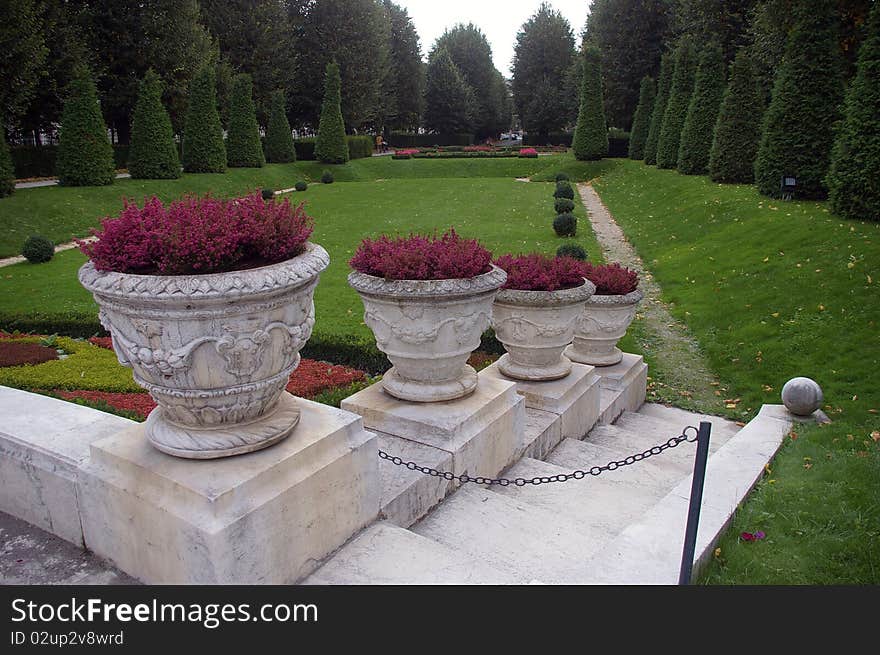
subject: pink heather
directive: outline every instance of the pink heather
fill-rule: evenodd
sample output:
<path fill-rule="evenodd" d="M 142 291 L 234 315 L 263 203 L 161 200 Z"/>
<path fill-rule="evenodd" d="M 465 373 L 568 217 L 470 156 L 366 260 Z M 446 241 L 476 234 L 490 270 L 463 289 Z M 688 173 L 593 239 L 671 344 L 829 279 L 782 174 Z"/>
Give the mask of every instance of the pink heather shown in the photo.
<path fill-rule="evenodd" d="M 514 256 L 507 254 L 497 258 L 494 262 L 496 266 L 507 272 L 507 280 L 503 288 L 517 290 L 552 291 L 577 287 L 583 284 L 586 276 L 586 263 L 570 257 L 554 257 L 538 254 L 531 254 Z"/>
<path fill-rule="evenodd" d="M 639 280 L 637 273 L 616 263 L 595 266 L 587 262 L 585 276 L 596 285 L 595 295 L 625 295 L 637 289 Z"/>
<path fill-rule="evenodd" d="M 201 197 L 187 196 L 166 206 L 155 196 L 145 201 L 143 208 L 125 200 L 123 211 L 116 217 L 103 219 L 101 230 L 92 230 L 98 241 L 90 243 L 79 242 L 80 248 L 92 261 L 97 270 L 167 275 L 200 274 L 230 271 L 255 262 L 265 265 L 280 262 L 300 254 L 313 229 L 313 220 L 305 212 L 302 204 L 292 208 L 288 198 L 280 203 L 262 199 L 260 193 L 256 192 L 243 198 L 223 200 L 207 196 Z"/>
<path fill-rule="evenodd" d="M 491 253 L 476 240 L 462 238 L 452 228 L 439 237 L 416 235 L 393 239 L 383 235 L 376 239 L 364 239 L 350 261 L 351 267 L 362 273 L 391 280 L 409 279 L 416 280 L 457 279 L 473 277 L 491 271 Z"/>

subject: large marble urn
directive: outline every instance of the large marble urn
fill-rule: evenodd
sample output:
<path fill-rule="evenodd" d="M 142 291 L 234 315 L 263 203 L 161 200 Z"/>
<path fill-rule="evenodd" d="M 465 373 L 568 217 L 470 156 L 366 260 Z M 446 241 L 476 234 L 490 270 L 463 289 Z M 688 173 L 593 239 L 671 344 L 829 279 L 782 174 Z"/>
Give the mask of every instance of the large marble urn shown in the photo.
<path fill-rule="evenodd" d="M 393 366 L 383 375 L 382 384 L 386 392 L 399 399 L 418 402 L 433 402 L 453 400 L 470 394 L 477 386 L 477 372 L 466 363 L 469 356 L 479 345 L 482 333 L 489 327 L 493 301 L 498 290 L 506 282 L 507 274 L 494 265 L 489 272 L 471 278 L 434 280 L 388 280 L 358 272 L 349 274 L 348 282 L 361 296 L 365 308 L 364 321 L 373 332 L 379 349 L 387 356 Z"/>
<path fill-rule="evenodd" d="M 595 290 L 594 283 L 585 280 L 583 285 L 574 288 L 550 291 L 521 290 L 503 289 L 496 295 L 493 308 L 492 325 L 497 338 L 504 346 L 507 353 L 498 360 L 498 367 L 503 374 L 514 379 L 535 381 L 559 379 L 568 375 L 571 370 L 571 361 L 562 353 L 573 340 L 576 322 L 583 313 L 585 303 Z"/>
<path fill-rule="evenodd" d="M 269 266 L 231 272 L 199 275 L 143 275 L 97 271 L 90 261 L 80 268 L 79 280 L 99 304 L 101 324 L 112 334 L 113 347 L 121 364 L 132 368 L 135 382 L 147 389 L 158 405 L 146 420 L 146 437 L 159 450 L 180 457 L 202 459 L 225 457 L 265 448 L 289 436 L 300 418 L 294 398 L 284 391 L 290 375 L 300 363 L 299 352 L 310 337 L 315 320 L 313 297 L 320 273 L 329 263 L 329 256 L 321 246 L 307 242 L 304 254 Z"/>
<path fill-rule="evenodd" d="M 625 295 L 594 295 L 587 300 L 582 313 L 577 321 L 572 345 L 566 349 L 565 354 L 571 361 L 596 366 L 610 366 L 622 361 L 623 353 L 616 345 L 634 319 L 637 307 L 643 296 L 642 291 L 637 289 Z"/>

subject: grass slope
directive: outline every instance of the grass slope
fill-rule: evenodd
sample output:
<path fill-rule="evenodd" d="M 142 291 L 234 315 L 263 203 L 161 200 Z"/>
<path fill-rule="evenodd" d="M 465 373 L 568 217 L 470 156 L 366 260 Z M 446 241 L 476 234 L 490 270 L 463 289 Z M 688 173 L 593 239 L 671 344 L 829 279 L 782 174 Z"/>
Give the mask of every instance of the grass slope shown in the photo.
<path fill-rule="evenodd" d="M 799 374 L 815 378 L 823 387 L 832 426 L 797 429 L 797 438 L 789 440 L 726 537 L 704 580 L 715 583 L 876 583 L 880 578 L 880 460 L 879 433 L 880 389 L 871 383 L 880 364 L 880 224 L 843 220 L 829 213 L 826 203 L 773 201 L 762 197 L 750 186 L 720 186 L 703 177 L 689 177 L 623 160 L 594 184 L 601 196 L 660 283 L 672 312 L 693 331 L 731 400 L 739 399 L 733 412 L 746 421 L 765 403 L 778 403 L 783 382 Z M 740 531 L 764 530 L 767 539 L 751 543 L 738 539 Z"/>

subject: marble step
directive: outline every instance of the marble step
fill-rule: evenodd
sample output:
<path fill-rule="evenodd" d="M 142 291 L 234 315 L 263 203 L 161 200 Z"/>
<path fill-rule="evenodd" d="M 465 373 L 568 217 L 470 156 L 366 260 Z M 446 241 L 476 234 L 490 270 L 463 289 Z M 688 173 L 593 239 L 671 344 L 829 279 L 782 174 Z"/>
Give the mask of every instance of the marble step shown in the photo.
<path fill-rule="evenodd" d="M 668 422 L 683 427 L 687 425 L 699 426 L 699 421 L 707 421 L 712 424 L 711 441 L 724 436 L 728 438 L 737 433 L 742 427 L 735 422 L 722 417 L 691 412 L 679 408 L 667 406 L 655 403 L 645 403 L 638 412 L 640 416 L 653 418 Z"/>
<path fill-rule="evenodd" d="M 585 579 L 583 566 L 587 557 L 601 546 L 604 539 L 588 527 L 581 525 L 556 511 L 547 511 L 530 504 L 481 488 L 466 485 L 446 499 L 441 506 L 412 528 L 415 533 L 438 542 L 514 576 L 522 583 L 538 581 L 548 584 L 578 584 Z"/>
<path fill-rule="evenodd" d="M 517 577 L 496 569 L 479 559 L 448 547 L 387 522 L 378 522 L 363 531 L 320 568 L 304 580 L 302 584 L 361 584 L 384 585 L 419 584 L 513 584 L 521 581 Z"/>

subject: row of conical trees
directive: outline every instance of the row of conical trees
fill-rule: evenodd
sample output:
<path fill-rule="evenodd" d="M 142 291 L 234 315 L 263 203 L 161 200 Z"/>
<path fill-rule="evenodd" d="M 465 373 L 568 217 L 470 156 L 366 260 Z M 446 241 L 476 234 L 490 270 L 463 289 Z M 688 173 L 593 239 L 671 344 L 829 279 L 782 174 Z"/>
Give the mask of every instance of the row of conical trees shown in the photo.
<path fill-rule="evenodd" d="M 747 50 L 741 48 L 731 66 L 729 80 L 720 47 L 709 43 L 698 55 L 691 42 L 681 42 L 673 52 L 663 56 L 658 84 L 649 78 L 643 79 L 631 134 L 629 156 L 660 168 L 675 169 L 684 174 L 709 175 L 715 182 L 755 184 L 760 192 L 775 198 L 783 194 L 782 176 L 796 178 L 795 197 L 817 199 L 829 197 L 834 211 L 846 217 L 880 220 L 880 4 L 873 8 L 858 61 L 856 74 L 845 94 L 844 74 L 835 27 L 835 3 L 831 0 L 798 4 L 795 24 L 788 37 L 783 60 L 776 73 L 770 104 L 766 109 Z"/>
<path fill-rule="evenodd" d="M 272 108 L 264 145 L 261 141 L 250 74 L 239 74 L 234 78 L 230 96 L 228 129 L 225 138 L 218 111 L 214 68 L 207 66 L 193 78 L 189 91 L 189 103 L 182 139 L 182 157 L 179 156 L 169 115 L 162 103 L 162 81 L 152 69 L 148 71 L 142 81 L 133 116 L 128 168 L 132 178 L 151 179 L 176 179 L 184 171 L 192 173 L 224 173 L 227 167 L 262 167 L 266 161 L 273 163 L 293 162 L 296 158 L 291 129 L 285 111 L 285 99 L 282 91 L 276 91 L 272 97 Z M 62 116 L 56 166 L 60 184 L 72 186 L 110 185 L 116 176 L 113 152 L 100 108 L 94 81 L 89 70 L 82 65 L 70 85 Z M 325 163 L 343 163 L 349 159 L 341 109 L 340 69 L 334 62 L 327 66 L 325 97 L 315 150 L 317 159 Z M 0 134 L 0 198 L 14 191 L 14 174 L 9 148 Z"/>

